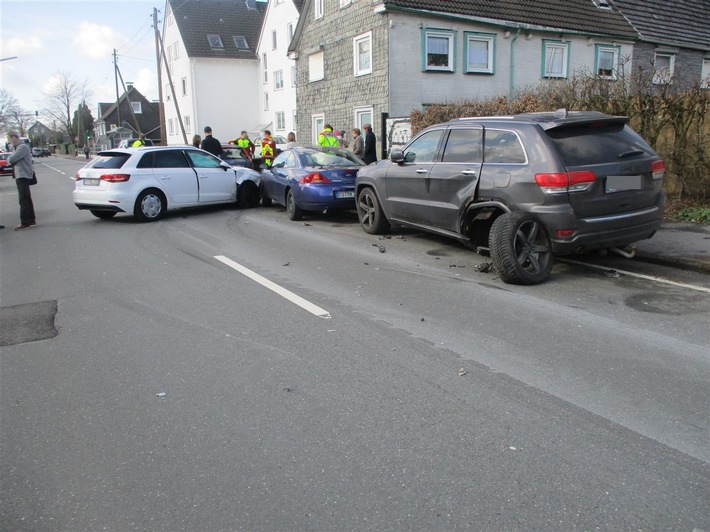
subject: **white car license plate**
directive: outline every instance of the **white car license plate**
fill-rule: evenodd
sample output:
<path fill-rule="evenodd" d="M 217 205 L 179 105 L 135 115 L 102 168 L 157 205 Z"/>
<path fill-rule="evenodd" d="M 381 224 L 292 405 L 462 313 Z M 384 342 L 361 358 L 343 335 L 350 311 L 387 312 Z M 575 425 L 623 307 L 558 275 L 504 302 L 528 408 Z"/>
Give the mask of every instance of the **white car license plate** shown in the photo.
<path fill-rule="evenodd" d="M 605 192 L 610 193 L 628 190 L 639 190 L 643 188 L 643 176 L 639 175 L 627 175 L 625 176 L 608 176 L 606 179 L 606 185 Z"/>
<path fill-rule="evenodd" d="M 82 183 L 86 186 L 98 186 L 100 180 L 97 178 L 84 178 Z"/>
<path fill-rule="evenodd" d="M 354 190 L 342 190 L 340 191 L 336 191 L 335 196 L 335 197 L 339 199 L 354 198 L 355 194 Z"/>

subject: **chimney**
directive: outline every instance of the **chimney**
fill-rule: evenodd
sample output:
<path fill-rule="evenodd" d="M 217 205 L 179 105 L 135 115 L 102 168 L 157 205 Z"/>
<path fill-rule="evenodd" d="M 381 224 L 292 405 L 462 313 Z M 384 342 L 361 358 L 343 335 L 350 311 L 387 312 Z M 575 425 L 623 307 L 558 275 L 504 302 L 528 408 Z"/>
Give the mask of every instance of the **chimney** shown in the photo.
<path fill-rule="evenodd" d="M 131 81 L 127 82 L 126 83 L 127 91 L 133 88 L 133 82 Z"/>

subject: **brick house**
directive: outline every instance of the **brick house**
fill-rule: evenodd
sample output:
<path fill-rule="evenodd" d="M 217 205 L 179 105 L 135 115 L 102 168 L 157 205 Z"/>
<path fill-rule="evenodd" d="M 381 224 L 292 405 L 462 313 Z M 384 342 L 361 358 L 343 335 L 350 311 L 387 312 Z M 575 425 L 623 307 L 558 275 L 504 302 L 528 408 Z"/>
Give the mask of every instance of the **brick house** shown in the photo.
<path fill-rule="evenodd" d="M 681 88 L 701 82 L 707 87 L 710 75 L 710 4 L 704 0 L 678 0 L 671 2 L 664 0 L 611 0 L 615 8 L 621 12 L 638 33 L 638 41 L 634 46 L 632 60 L 632 69 L 637 72 L 642 70 L 650 73 L 655 84 L 661 84 L 673 79 L 680 82 Z"/>
<path fill-rule="evenodd" d="M 160 124 L 160 104 L 156 102 L 151 102 L 131 84 L 127 84 L 127 89 L 119 98 L 118 102 L 103 102 L 98 104 L 98 117 L 94 124 L 94 131 L 95 137 L 93 144 L 97 150 L 113 148 L 117 146 L 122 139 L 136 137 L 142 132 L 157 145 L 162 139 Z"/>
<path fill-rule="evenodd" d="M 536 84 L 545 79 L 565 79 L 578 70 L 586 70 L 614 80 L 624 66 L 622 58 L 631 56 L 636 32 L 619 12 L 605 2 L 596 3 L 591 0 L 539 0 L 535 2 L 468 0 L 306 0 L 289 51 L 297 63 L 297 103 L 300 140 L 310 144 L 325 121 L 339 130 L 371 122 L 379 140 L 386 137 L 385 118 L 408 117 L 412 110 L 431 104 L 510 94 L 517 88 Z"/>

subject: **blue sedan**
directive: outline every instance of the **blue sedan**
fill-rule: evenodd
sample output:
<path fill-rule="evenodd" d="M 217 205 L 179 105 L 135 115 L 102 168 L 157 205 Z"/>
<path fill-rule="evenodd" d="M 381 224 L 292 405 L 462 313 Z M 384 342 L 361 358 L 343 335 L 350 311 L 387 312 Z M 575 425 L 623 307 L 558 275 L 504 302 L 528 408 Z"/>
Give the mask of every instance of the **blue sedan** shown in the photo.
<path fill-rule="evenodd" d="M 317 147 L 295 147 L 283 151 L 275 158 L 271 167 L 262 169 L 262 205 L 269 207 L 273 201 L 286 207 L 287 213 L 291 220 L 300 220 L 305 211 L 325 212 L 330 210 L 355 208 L 355 181 L 358 170 L 366 164 L 351 152 L 339 148 Z"/>

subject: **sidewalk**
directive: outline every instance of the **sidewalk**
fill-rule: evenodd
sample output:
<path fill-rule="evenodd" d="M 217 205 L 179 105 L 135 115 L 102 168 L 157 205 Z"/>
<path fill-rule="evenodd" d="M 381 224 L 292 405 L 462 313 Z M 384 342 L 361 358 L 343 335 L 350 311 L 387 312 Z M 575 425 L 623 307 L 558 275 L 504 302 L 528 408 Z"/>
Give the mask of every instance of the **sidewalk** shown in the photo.
<path fill-rule="evenodd" d="M 663 223 L 661 227 L 651 239 L 640 241 L 635 244 L 636 252 L 635 260 L 643 261 L 692 270 L 710 274 L 710 225 L 687 223 Z"/>

